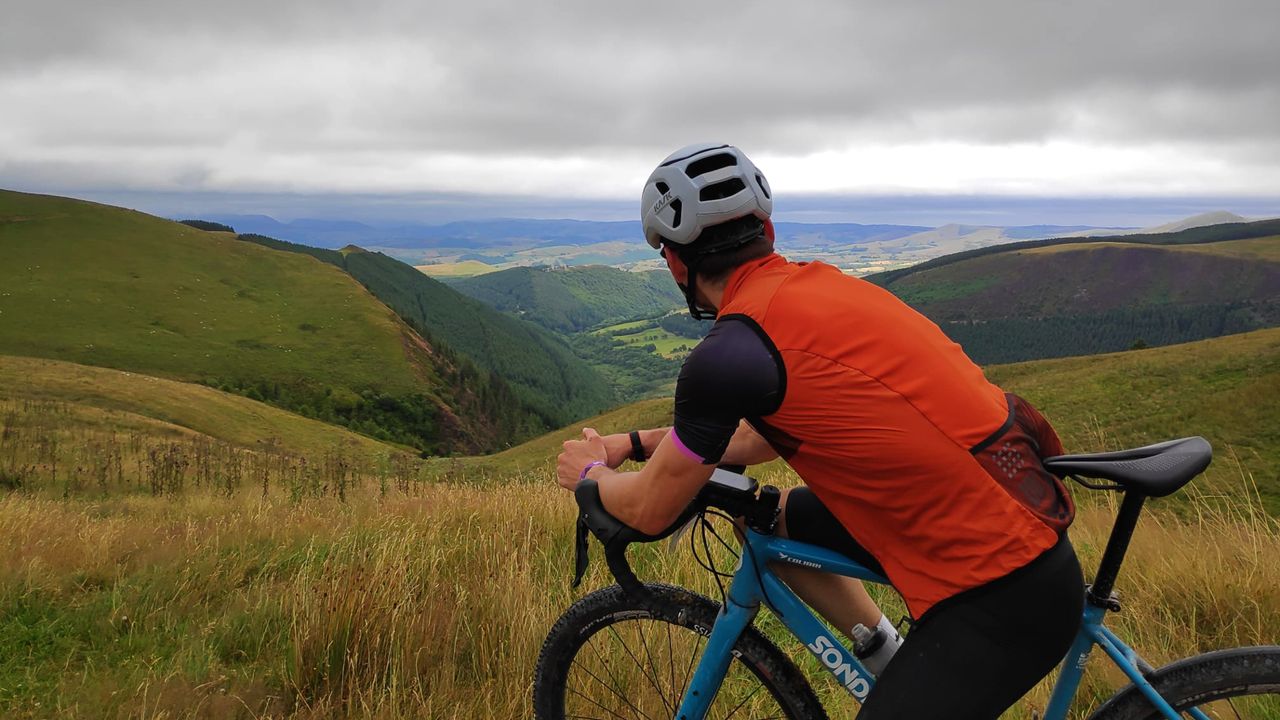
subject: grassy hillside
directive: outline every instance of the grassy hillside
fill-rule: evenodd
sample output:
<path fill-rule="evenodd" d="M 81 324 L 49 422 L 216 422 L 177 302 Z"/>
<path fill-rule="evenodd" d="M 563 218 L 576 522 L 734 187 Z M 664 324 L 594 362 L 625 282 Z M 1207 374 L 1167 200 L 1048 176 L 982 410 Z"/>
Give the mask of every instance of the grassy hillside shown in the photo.
<path fill-rule="evenodd" d="M 562 440 L 579 435 L 577 424 L 488 458 L 429 461 L 449 482 L 419 482 L 407 466 L 360 470 L 331 459 L 309 464 L 226 452 L 184 439 L 131 451 L 132 432 L 114 446 L 126 460 L 104 466 L 108 480 L 99 487 L 93 464 L 73 489 L 74 471 L 58 471 L 65 500 L 29 489 L 0 491 L 0 655 L 0 716 L 23 718 L 348 718 L 530 717 L 529 682 L 540 644 L 558 615 L 584 593 L 610 583 L 596 545 L 583 588 L 570 589 L 574 505 L 554 483 L 550 466 Z M 1156 665 L 1209 649 L 1274 642 L 1280 629 L 1280 525 L 1251 505 L 1230 450 L 1274 458 L 1280 331 L 1267 331 L 1172 348 L 990 368 L 991 376 L 1042 404 L 1074 449 L 1099 449 L 1201 431 L 1213 439 L 1219 459 L 1191 493 L 1149 504 L 1117 584 L 1126 606 L 1108 625 Z M 80 443 L 87 459 L 101 438 L 78 430 L 79 415 L 43 403 L 0 401 L 1 434 L 38 453 L 56 443 Z M 685 544 L 633 548 L 632 562 L 641 579 L 671 581 L 718 597 L 713 578 L 696 564 Z M 1115 511 L 1113 496 L 1075 491 L 1081 508 L 1071 534 L 1088 576 L 1096 569 Z M 777 620 L 765 610 L 756 623 L 801 665 L 833 717 L 852 717 L 857 709 L 796 641 L 780 633 Z M 606 432 L 669 422 L 670 402 L 650 400 L 583 422 Z M 1091 662 L 1071 717 L 1082 718 L 1126 681 L 1105 662 Z M 1004 717 L 1019 720 L 1042 716 L 1049 689 L 1043 682 Z M 172 482 L 174 447 L 190 448 L 187 482 Z M 792 484 L 794 478 L 775 465 L 752 472 L 766 482 Z M 872 590 L 891 618 L 904 612 L 892 592 Z M 731 569 L 733 559 L 721 554 L 716 565 Z"/>
<path fill-rule="evenodd" d="M 1122 309 L 1166 305 L 1199 305 L 1259 302 L 1280 297 L 1280 262 L 1266 258 L 1280 253 L 1280 236 L 1232 242 L 1220 251 L 1214 244 L 1171 247 L 1117 243 L 1054 246 L 1044 249 L 1000 253 L 913 274 L 894 283 L 889 288 L 908 302 L 946 320 L 985 319 L 1010 317 L 1033 318 L 1060 315 L 1093 314 Z"/>
<path fill-rule="evenodd" d="M 603 378 L 570 350 L 564 340 L 533 325 L 502 314 L 426 276 L 405 263 L 351 246 L 340 251 L 324 250 L 254 235 L 241 235 L 243 240 L 275 249 L 311 256 L 344 270 L 428 338 L 437 339 L 487 371 L 493 372 L 510 385 L 523 404 L 535 410 L 542 422 L 538 429 L 553 427 L 599 411 L 614 403 L 614 396 Z"/>
<path fill-rule="evenodd" d="M 1272 513 L 1280 517 L 1280 329 L 1270 329 L 1193 343 L 1106 355 L 1058 359 L 989 367 L 986 372 L 993 381 L 1030 399 L 1054 422 L 1070 452 L 1117 449 L 1190 435 L 1203 435 L 1215 446 L 1215 460 L 1210 472 L 1211 484 L 1237 495 L 1248 490 L 1252 477 Z"/>
<path fill-rule="evenodd" d="M 436 451 L 488 448 L 499 440 L 480 400 L 456 381 L 457 370 L 436 354 L 392 312 L 341 270 L 297 254 L 280 253 L 237 240 L 229 234 L 206 232 L 132 211 L 62 198 L 0 191 L 0 246 L 5 256 L 0 278 L 0 354 L 50 358 L 214 385 L 383 438 Z"/>
<path fill-rule="evenodd" d="M 1190 341 L 1280 325 L 1280 234 L 1263 237 L 1198 244 L 1147 244 L 1116 241 L 1054 244 L 1049 246 L 1001 251 L 953 261 L 890 278 L 886 287 L 935 321 L 979 362 L 988 363 L 1091 354 Z"/>
<path fill-rule="evenodd" d="M 464 293 L 502 311 L 514 314 L 558 332 L 571 333 L 642 317 L 654 317 L 684 306 L 684 299 L 667 271 L 629 272 L 606 266 L 585 266 L 559 269 L 541 267 L 515 268 L 451 282 L 452 286 Z"/>
<path fill-rule="evenodd" d="M 0 402 L 16 405 L 32 402 L 60 405 L 80 418 L 75 424 L 92 426 L 106 432 L 138 432 L 155 437 L 201 435 L 248 449 L 265 449 L 318 458 L 338 448 L 366 462 L 405 450 L 323 422 L 302 417 L 259 402 L 206 387 L 134 373 L 51 360 L 0 356 Z M 14 410 L 5 417 L 13 422 L 22 414 Z"/>

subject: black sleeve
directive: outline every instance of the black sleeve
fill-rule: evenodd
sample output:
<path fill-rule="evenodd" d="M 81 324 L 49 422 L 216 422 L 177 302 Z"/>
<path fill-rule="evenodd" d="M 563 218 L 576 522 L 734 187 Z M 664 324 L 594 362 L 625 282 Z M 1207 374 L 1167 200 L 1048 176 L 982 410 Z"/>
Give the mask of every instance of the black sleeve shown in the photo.
<path fill-rule="evenodd" d="M 730 316 L 718 320 L 706 338 L 695 347 L 684 363 L 676 384 L 673 439 L 682 450 L 705 464 L 718 464 L 741 419 L 772 414 L 781 404 L 785 385 L 784 370 L 776 349 L 758 325 L 744 316 Z"/>

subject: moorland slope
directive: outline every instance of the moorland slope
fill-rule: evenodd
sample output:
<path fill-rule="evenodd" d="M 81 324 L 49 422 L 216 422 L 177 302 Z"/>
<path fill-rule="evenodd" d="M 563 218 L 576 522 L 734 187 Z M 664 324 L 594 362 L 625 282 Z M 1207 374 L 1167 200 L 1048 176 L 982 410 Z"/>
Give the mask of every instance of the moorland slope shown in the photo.
<path fill-rule="evenodd" d="M 1200 243 L 1169 243 L 1110 241 L 1055 244 L 979 254 L 901 274 L 872 277 L 937 323 L 979 362 L 991 363 L 1103 353 L 1138 347 L 1174 344 L 1280 325 L 1280 234 L 1261 237 Z"/>
<path fill-rule="evenodd" d="M 0 191 L 0 246 L 6 259 L 0 270 L 0 354 L 54 359 L 212 385 L 368 434 L 437 453 L 498 447 L 513 433 L 511 411 L 501 394 L 481 385 L 458 382 L 467 369 L 443 356 L 345 272 L 307 256 L 273 251 L 223 233 L 207 232 L 133 211 L 64 198 Z"/>
<path fill-rule="evenodd" d="M 534 324 L 504 314 L 462 294 L 391 257 L 350 245 L 338 251 L 308 247 L 258 235 L 239 235 L 242 240 L 274 249 L 311 256 L 345 271 L 424 336 L 461 354 L 468 361 L 508 382 L 522 404 L 533 409 L 539 417 L 538 430 L 544 430 L 599 411 L 613 403 L 615 398 L 604 378 L 572 352 L 564 340 Z"/>

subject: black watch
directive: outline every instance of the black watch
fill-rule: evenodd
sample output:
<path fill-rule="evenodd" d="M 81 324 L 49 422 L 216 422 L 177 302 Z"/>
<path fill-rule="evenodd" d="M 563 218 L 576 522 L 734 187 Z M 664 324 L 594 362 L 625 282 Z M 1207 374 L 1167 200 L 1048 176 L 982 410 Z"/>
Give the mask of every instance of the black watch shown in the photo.
<path fill-rule="evenodd" d="M 647 458 L 643 445 L 641 441 L 639 431 L 629 431 L 629 436 L 632 447 L 632 452 L 631 459 L 637 462 L 645 462 Z"/>

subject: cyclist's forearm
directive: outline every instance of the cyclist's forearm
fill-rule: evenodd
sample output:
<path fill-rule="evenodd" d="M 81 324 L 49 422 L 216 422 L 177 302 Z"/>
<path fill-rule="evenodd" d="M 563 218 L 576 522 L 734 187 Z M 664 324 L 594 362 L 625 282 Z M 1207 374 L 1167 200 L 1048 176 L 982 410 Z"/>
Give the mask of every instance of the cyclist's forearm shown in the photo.
<path fill-rule="evenodd" d="M 619 472 L 603 466 L 590 469 L 587 476 L 599 482 L 601 502 L 610 514 L 630 526 L 648 534 L 657 534 L 669 526 L 679 515 L 706 482 L 714 467 L 688 459 L 668 441 L 659 443 L 652 459 L 640 470 L 635 472 Z"/>

